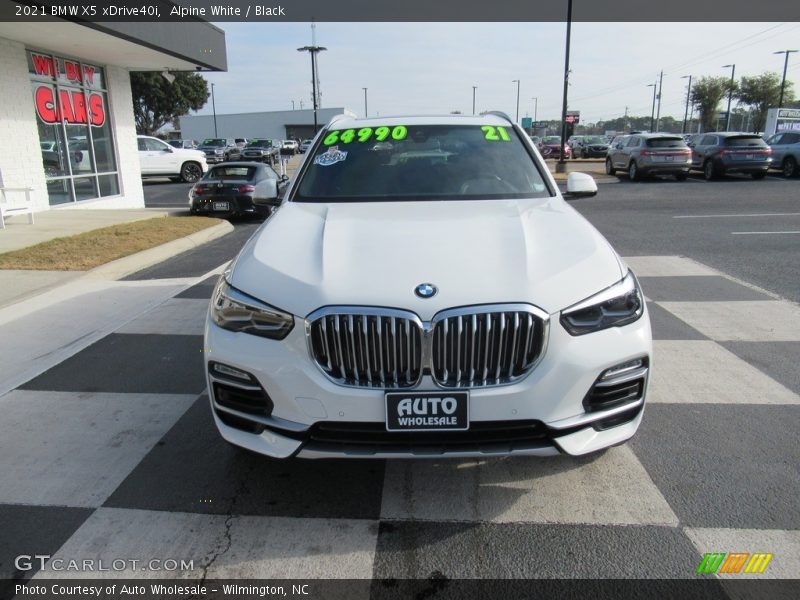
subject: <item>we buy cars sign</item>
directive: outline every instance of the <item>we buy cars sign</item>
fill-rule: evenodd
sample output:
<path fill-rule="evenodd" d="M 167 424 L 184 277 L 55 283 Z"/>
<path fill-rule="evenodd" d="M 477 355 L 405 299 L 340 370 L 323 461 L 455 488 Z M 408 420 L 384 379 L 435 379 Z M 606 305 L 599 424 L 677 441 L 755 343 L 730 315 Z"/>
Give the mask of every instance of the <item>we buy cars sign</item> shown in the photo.
<path fill-rule="evenodd" d="M 60 88 L 57 94 L 54 85 L 43 83 L 35 86 L 34 91 L 35 108 L 38 116 L 45 124 L 56 124 L 64 121 L 70 124 L 87 124 L 97 127 L 103 126 L 107 118 L 102 94 L 76 89 L 68 89 Z M 80 84 L 85 82 L 91 85 L 94 79 L 94 69 L 86 64 L 82 71 L 80 65 L 72 61 L 64 60 L 65 74 L 69 82 Z M 54 61 L 48 56 L 32 54 L 33 63 L 36 74 L 56 78 L 57 73 Z"/>

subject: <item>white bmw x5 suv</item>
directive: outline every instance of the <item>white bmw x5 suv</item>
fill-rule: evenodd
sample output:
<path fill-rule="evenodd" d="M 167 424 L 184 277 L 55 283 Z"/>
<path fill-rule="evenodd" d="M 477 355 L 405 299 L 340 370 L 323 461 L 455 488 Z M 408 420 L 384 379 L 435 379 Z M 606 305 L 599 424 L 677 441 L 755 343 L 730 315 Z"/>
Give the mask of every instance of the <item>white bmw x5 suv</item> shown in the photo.
<path fill-rule="evenodd" d="M 279 208 L 243 248 L 214 290 L 205 331 L 205 362 L 212 413 L 222 436 L 232 444 L 272 457 L 413 457 L 584 454 L 623 442 L 635 434 L 642 418 L 652 356 L 651 332 L 644 297 L 634 275 L 598 231 L 566 203 L 530 138 L 500 112 L 469 117 L 335 118 L 316 136 Z M 567 187 L 570 195 L 595 195 L 596 185 L 587 175 L 571 174 Z"/>

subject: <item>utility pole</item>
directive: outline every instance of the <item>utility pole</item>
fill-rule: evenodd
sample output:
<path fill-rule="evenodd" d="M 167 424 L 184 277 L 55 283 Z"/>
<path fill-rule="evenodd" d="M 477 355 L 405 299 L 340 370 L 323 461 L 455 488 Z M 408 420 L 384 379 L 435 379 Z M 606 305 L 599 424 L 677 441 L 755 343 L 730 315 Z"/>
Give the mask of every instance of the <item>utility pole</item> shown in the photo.
<path fill-rule="evenodd" d="M 517 87 L 516 108 L 516 114 L 515 123 L 519 123 L 519 109 L 520 87 L 520 80 L 513 80 L 512 83 L 515 82 L 517 83 Z"/>
<path fill-rule="evenodd" d="M 215 85 L 213 82 L 211 85 L 212 108 L 213 113 L 214 133 L 215 138 L 218 136 L 217 127 L 217 122 L 215 104 L 215 100 L 214 89 Z"/>
<path fill-rule="evenodd" d="M 535 103 L 534 106 L 534 122 L 538 122 L 538 97 L 532 97 L 532 101 L 533 99 Z"/>
<path fill-rule="evenodd" d="M 690 95 L 691 95 L 692 75 L 684 76 L 680 78 L 684 79 L 688 78 L 689 82 L 688 81 L 688 86 L 686 104 L 684 119 L 682 129 L 682 133 L 686 133 L 687 119 L 689 107 Z"/>
<path fill-rule="evenodd" d="M 327 48 L 316 46 L 306 46 L 296 49 L 301 52 L 309 52 L 311 56 L 312 78 L 312 91 L 313 107 L 314 129 L 315 135 L 318 129 L 318 118 L 317 111 L 318 107 L 317 100 L 316 77 L 317 77 L 316 68 L 316 56 L 319 52 L 327 50 Z"/>
<path fill-rule="evenodd" d="M 368 118 L 368 107 L 367 92 L 368 88 L 367 87 L 363 87 L 364 95 L 365 119 L 367 116 Z"/>
<path fill-rule="evenodd" d="M 785 54 L 785 58 L 784 65 L 782 81 L 781 85 L 780 98 L 778 108 L 781 108 L 783 104 L 785 86 L 788 63 L 789 54 L 792 53 L 798 52 L 798 50 L 786 50 L 782 51 L 775 52 L 772 54 Z"/>
<path fill-rule="evenodd" d="M 626 104 L 625 109 L 623 123 L 623 132 L 624 134 L 628 128 L 629 130 L 628 121 L 628 112 L 629 108 Z"/>
<path fill-rule="evenodd" d="M 655 114 L 655 108 L 657 89 L 657 84 L 656 83 L 652 84 L 648 84 L 647 87 L 654 87 L 653 94 L 653 100 L 652 104 L 651 115 L 650 132 L 654 132 Z"/>
<path fill-rule="evenodd" d="M 473 91 L 472 100 L 472 114 L 475 115 L 476 109 L 476 92 L 477 86 L 472 86 Z"/>
<path fill-rule="evenodd" d="M 660 73 L 659 81 L 658 96 L 658 106 L 656 120 L 656 124 L 655 131 L 658 132 L 660 127 L 660 115 L 661 101 L 663 85 L 663 69 Z"/>
<path fill-rule="evenodd" d="M 565 139 L 567 130 L 566 115 L 568 103 L 569 69 L 570 48 L 572 13 L 573 0 L 568 0 L 567 22 L 566 35 L 565 61 L 564 76 L 563 97 L 562 104 L 560 154 L 559 159 L 556 165 L 556 173 L 566 173 L 566 164 L 564 156 L 565 152 Z"/>

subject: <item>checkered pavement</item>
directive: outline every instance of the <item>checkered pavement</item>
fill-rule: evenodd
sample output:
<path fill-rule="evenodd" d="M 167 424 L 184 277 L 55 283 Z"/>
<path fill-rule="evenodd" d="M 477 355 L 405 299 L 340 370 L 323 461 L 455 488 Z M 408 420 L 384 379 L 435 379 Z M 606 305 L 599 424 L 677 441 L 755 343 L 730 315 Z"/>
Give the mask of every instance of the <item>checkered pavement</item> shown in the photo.
<path fill-rule="evenodd" d="M 271 461 L 237 452 L 218 437 L 208 408 L 202 362 L 202 323 L 214 278 L 202 279 L 0 397 L 0 578 L 21 577 L 12 560 L 19 554 L 50 554 L 62 559 L 149 559 L 160 556 L 194 561 L 196 570 L 181 577 L 320 578 L 692 578 L 704 552 L 771 552 L 775 555 L 763 577 L 796 578 L 800 570 L 800 453 L 797 432 L 800 416 L 800 308 L 681 256 L 639 256 L 626 259 L 639 277 L 648 300 L 655 339 L 654 375 L 642 428 L 632 442 L 591 457 L 408 461 Z M 125 571 L 105 576 L 137 577 L 166 575 Z M 81 576 L 44 569 L 38 577 Z"/>

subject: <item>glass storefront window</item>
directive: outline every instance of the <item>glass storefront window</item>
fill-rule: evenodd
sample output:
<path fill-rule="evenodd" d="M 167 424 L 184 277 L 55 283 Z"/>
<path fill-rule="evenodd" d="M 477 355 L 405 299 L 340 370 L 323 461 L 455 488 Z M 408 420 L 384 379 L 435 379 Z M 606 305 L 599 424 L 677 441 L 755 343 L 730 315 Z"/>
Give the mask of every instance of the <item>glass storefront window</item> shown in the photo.
<path fill-rule="evenodd" d="M 108 95 L 104 88 L 105 76 L 102 67 L 80 61 L 28 50 L 28 64 L 38 124 L 43 164 L 47 181 L 50 204 L 59 204 L 119 194 L 119 181 L 112 129 L 108 114 Z"/>

